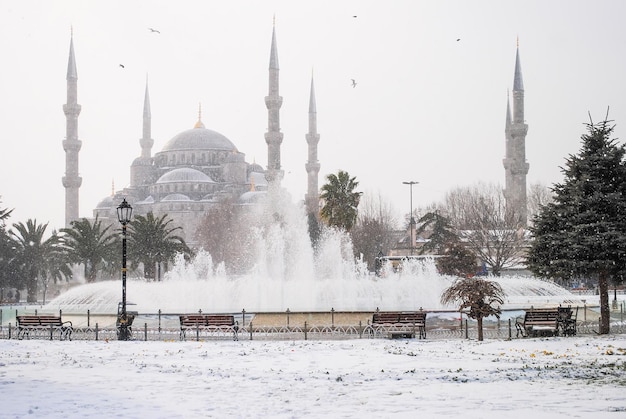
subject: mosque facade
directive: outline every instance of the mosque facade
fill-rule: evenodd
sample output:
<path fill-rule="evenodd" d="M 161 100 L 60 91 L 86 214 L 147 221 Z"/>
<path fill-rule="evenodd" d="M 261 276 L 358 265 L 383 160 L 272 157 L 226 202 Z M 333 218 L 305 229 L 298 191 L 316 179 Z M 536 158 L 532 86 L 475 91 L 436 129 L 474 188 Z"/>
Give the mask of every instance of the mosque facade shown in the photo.
<path fill-rule="evenodd" d="M 130 167 L 130 185 L 122 190 L 115 191 L 100 201 L 93 211 L 93 216 L 105 222 L 117 223 L 116 207 L 125 199 L 133 206 L 134 214 L 144 215 L 151 212 L 157 217 L 166 215 L 173 220 L 173 225 L 182 227 L 180 234 L 190 246 L 195 246 L 195 233 L 212 207 L 229 198 L 241 205 L 247 205 L 257 202 L 271 187 L 279 187 L 283 176 L 281 166 L 280 151 L 283 135 L 280 129 L 279 115 L 282 99 L 279 93 L 279 70 L 275 26 L 272 32 L 269 71 L 269 89 L 265 101 L 268 113 L 268 129 L 265 135 L 268 151 L 268 165 L 266 170 L 258 164 L 246 162 L 244 153 L 240 151 L 230 139 L 220 133 L 205 127 L 200 110 L 195 125 L 171 138 L 160 151 L 153 153 L 150 100 L 148 87 L 146 83 L 143 112 L 143 132 L 139 142 L 141 151 Z M 67 103 L 64 107 L 67 127 L 66 139 L 63 143 L 66 154 L 66 173 L 62 180 L 66 190 L 66 227 L 78 218 L 78 191 L 81 181 L 78 175 L 78 153 L 81 144 L 78 138 L 77 129 L 80 106 L 77 102 L 77 82 L 78 78 L 72 37 L 71 42 L 67 78 Z M 308 190 L 305 200 L 318 202 L 317 179 L 319 168 L 316 149 L 318 140 L 313 82 L 311 81 L 309 125 L 309 133 L 304 136 L 309 143 L 309 160 L 305 167 L 309 175 L 308 186 L 315 186 L 315 190 Z M 311 135 L 315 138 L 315 150 L 311 150 Z"/>

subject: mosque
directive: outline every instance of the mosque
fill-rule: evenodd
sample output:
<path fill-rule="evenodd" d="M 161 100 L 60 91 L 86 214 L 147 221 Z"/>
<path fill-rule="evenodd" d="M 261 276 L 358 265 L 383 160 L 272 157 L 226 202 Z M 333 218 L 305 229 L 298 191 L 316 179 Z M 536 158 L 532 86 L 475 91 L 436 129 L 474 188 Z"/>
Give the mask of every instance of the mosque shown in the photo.
<path fill-rule="evenodd" d="M 269 66 L 269 90 L 265 100 L 268 113 L 268 129 L 265 135 L 268 151 L 268 165 L 266 169 L 255 163 L 246 162 L 244 153 L 240 151 L 232 141 L 220 133 L 205 127 L 199 110 L 198 120 L 193 128 L 181 132 L 169 140 L 161 150 L 153 154 L 152 149 L 154 142 L 151 136 L 151 116 L 149 91 L 146 83 L 143 112 L 143 135 L 139 142 L 141 153 L 133 162 L 130 168 L 130 185 L 122 190 L 116 191 L 99 202 L 92 215 L 104 221 L 117 222 L 116 208 L 124 198 L 133 206 L 134 213 L 144 215 L 151 211 L 157 218 L 167 214 L 175 225 L 183 227 L 180 234 L 190 246 L 195 246 L 194 235 L 210 208 L 226 198 L 234 199 L 241 205 L 253 203 L 268 192 L 268 188 L 279 187 L 284 173 L 281 169 L 280 150 L 283 136 L 281 132 L 279 115 L 282 99 L 279 93 L 279 68 L 275 26 L 272 32 Z M 77 131 L 77 122 L 81 107 L 77 102 L 77 70 L 72 36 L 70 46 L 67 76 L 67 103 L 63 106 L 66 117 L 66 138 L 62 144 L 66 153 L 66 168 L 63 184 L 66 190 L 65 227 L 78 218 L 79 208 L 78 192 L 82 181 L 78 174 L 78 156 L 81 146 Z M 305 136 L 308 146 L 309 159 L 305 165 L 308 176 L 308 187 L 305 201 L 309 212 L 317 214 L 319 206 L 318 177 L 320 165 L 317 159 L 317 145 L 319 141 L 317 130 L 315 92 L 312 78 L 309 105 L 309 131 Z"/>
<path fill-rule="evenodd" d="M 181 235 L 190 246 L 195 246 L 194 235 L 210 208 L 227 197 L 243 205 L 254 203 L 271 188 L 280 186 L 283 175 L 281 167 L 280 148 L 283 139 L 279 116 L 282 100 L 279 91 L 279 69 L 275 25 L 272 30 L 269 66 L 269 87 L 265 102 L 268 114 L 268 127 L 265 136 L 268 153 L 267 168 L 245 161 L 245 155 L 225 136 L 204 126 L 200 111 L 195 126 L 180 133 L 167 142 L 162 151 L 152 153 L 150 98 L 146 83 L 143 114 L 143 134 L 140 143 L 141 152 L 131 165 L 129 186 L 104 198 L 93 211 L 93 216 L 105 222 L 117 222 L 116 208 L 124 198 L 133 206 L 134 213 L 144 215 L 151 212 L 157 217 L 168 215 L 182 230 Z M 525 225 L 527 210 L 526 176 L 529 168 L 525 155 L 525 140 L 528 129 L 524 116 L 524 90 L 518 44 L 516 54 L 513 88 L 512 110 L 507 97 L 505 129 L 505 155 L 503 162 L 505 173 L 504 194 L 508 208 L 521 215 Z M 65 188 L 65 227 L 79 218 L 79 189 L 82 182 L 78 168 L 78 156 L 81 146 L 77 131 L 78 119 L 81 108 L 77 101 L 77 72 L 72 35 L 70 44 L 67 78 L 67 102 L 63 107 L 66 118 L 66 137 L 62 144 L 66 154 L 66 171 L 62 180 Z M 304 200 L 308 214 L 319 215 L 319 196 L 318 177 L 320 168 L 317 149 L 320 137 L 317 131 L 316 104 L 313 79 L 311 79 L 308 132 L 304 135 L 308 145 L 308 159 L 304 166 L 308 175 L 307 190 Z M 412 250 L 417 241 L 412 230 L 410 238 Z"/>

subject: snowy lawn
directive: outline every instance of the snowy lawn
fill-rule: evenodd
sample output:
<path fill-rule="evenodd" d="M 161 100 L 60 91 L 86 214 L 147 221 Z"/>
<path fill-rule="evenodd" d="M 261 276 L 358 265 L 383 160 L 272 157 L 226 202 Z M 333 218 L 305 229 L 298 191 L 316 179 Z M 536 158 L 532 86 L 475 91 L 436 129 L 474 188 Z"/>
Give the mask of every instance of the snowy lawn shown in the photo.
<path fill-rule="evenodd" d="M 424 340 L 259 341 L 159 342 L 0 340 L 0 418 L 76 418 L 95 417 L 118 418 L 359 418 L 414 417 L 513 418 L 573 418 L 626 417 L 626 335 L 588 337 L 515 339 L 511 341 Z"/>

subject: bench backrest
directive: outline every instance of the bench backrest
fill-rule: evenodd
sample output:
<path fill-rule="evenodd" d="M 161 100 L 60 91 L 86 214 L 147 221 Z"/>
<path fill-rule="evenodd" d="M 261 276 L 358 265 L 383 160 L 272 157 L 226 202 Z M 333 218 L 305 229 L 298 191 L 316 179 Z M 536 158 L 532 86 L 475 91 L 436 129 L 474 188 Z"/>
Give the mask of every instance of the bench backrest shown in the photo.
<path fill-rule="evenodd" d="M 185 327 L 206 326 L 232 326 L 235 324 L 233 315 L 207 314 L 188 314 L 186 315 L 180 315 L 180 325 Z"/>
<path fill-rule="evenodd" d="M 556 322 L 562 318 L 559 309 L 534 309 L 526 312 L 524 322 L 532 324 L 538 322 Z"/>
<path fill-rule="evenodd" d="M 63 324 L 60 316 L 42 315 L 23 315 L 21 316 L 17 316 L 16 319 L 20 327 L 50 326 L 62 326 Z"/>
<path fill-rule="evenodd" d="M 418 311 L 416 312 L 377 312 L 373 314 L 372 323 L 385 324 L 407 323 L 412 324 L 424 324 L 425 322 L 427 312 L 423 311 Z"/>

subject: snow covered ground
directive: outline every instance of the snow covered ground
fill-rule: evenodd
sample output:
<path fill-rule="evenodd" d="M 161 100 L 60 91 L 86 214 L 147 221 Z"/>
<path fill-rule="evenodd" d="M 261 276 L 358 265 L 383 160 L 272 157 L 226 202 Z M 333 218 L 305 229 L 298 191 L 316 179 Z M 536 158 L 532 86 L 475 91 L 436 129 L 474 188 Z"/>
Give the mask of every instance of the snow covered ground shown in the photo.
<path fill-rule="evenodd" d="M 84 418 L 88 417 L 143 418 L 397 418 L 433 417 L 494 418 L 614 418 L 626 416 L 626 335 L 501 340 L 380 340 L 288 341 L 251 341 L 159 342 L 0 340 L 0 418 Z"/>

